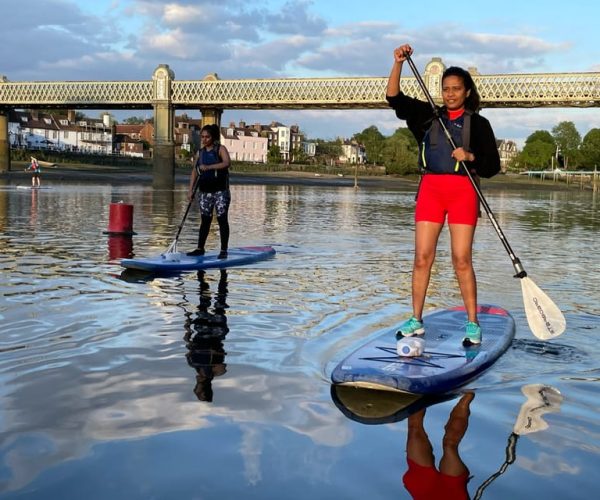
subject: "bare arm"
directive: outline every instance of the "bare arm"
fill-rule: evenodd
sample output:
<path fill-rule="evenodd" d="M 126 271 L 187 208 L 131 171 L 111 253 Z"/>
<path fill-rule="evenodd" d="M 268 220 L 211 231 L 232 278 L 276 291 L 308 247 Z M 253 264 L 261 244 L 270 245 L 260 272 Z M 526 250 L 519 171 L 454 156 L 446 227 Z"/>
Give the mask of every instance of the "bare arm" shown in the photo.
<path fill-rule="evenodd" d="M 221 145 L 219 148 L 219 154 L 221 161 L 222 162 L 215 165 L 212 165 L 213 168 L 218 169 L 224 169 L 229 167 L 230 165 L 230 156 L 225 146 Z"/>

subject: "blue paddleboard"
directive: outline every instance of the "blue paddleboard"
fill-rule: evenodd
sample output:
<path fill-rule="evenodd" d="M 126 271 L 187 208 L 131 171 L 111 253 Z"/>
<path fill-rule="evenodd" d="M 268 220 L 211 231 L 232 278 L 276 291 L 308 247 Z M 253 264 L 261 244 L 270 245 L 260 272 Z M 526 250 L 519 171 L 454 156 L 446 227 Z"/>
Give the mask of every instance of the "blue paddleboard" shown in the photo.
<path fill-rule="evenodd" d="M 247 247 L 229 248 L 227 259 L 217 259 L 218 252 L 208 252 L 202 256 L 188 256 L 184 253 L 170 254 L 162 254 L 157 256 L 146 258 L 133 258 L 121 260 L 121 266 L 126 268 L 161 273 L 159 272 L 167 273 L 180 271 L 197 270 L 213 268 L 223 268 L 243 265 L 252 263 L 267 259 L 275 255 L 275 250 L 271 247 L 265 246 L 263 247 Z"/>
<path fill-rule="evenodd" d="M 482 342 L 479 346 L 462 347 L 464 325 L 467 319 L 464 307 L 440 310 L 424 316 L 423 320 L 426 332 L 424 336 L 425 348 L 422 355 L 415 357 L 402 357 L 397 354 L 395 329 L 383 333 L 355 351 L 339 363 L 332 372 L 331 378 L 333 383 L 372 389 L 406 392 L 413 394 L 442 394 L 452 391 L 476 378 L 495 363 L 511 344 L 515 334 L 515 323 L 508 311 L 496 306 L 481 304 L 478 308 L 478 317 L 483 333 Z"/>

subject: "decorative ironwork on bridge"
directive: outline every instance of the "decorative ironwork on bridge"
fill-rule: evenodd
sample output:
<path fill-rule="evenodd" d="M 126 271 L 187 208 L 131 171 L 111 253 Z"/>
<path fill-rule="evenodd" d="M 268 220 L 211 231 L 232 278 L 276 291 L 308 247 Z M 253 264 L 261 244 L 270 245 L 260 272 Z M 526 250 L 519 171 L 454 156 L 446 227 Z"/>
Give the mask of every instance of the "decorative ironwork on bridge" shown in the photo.
<path fill-rule="evenodd" d="M 150 81 L 118 81 L 10 82 L 6 77 L 0 76 L 0 172 L 10 170 L 7 110 L 14 108 L 118 109 L 154 109 L 155 140 L 154 149 L 154 186 L 164 188 L 172 188 L 174 181 L 173 115 L 175 109 L 188 108 L 201 110 L 203 123 L 219 123 L 223 109 L 367 109 L 388 108 L 385 98 L 387 78 L 308 78 L 221 80 L 213 74 L 202 80 L 178 81 L 168 65 L 157 66 Z M 481 75 L 474 68 L 471 72 L 480 93 L 482 107 L 508 108 L 543 107 L 587 107 L 600 106 L 600 73 L 514 74 Z M 423 77 L 426 85 L 434 99 L 441 99 L 441 77 L 445 66 L 440 58 L 433 58 L 426 66 Z M 402 77 L 401 88 L 407 95 L 424 98 L 415 77 Z"/>
<path fill-rule="evenodd" d="M 205 80 L 183 81 L 170 80 L 170 104 L 176 108 L 269 109 L 359 109 L 386 108 L 385 94 L 387 78 L 305 78 L 220 80 L 214 77 Z M 473 76 L 482 99 L 482 107 L 587 107 L 600 106 L 600 72 L 583 73 L 503 74 L 481 75 L 474 72 Z M 0 107 L 44 107 L 122 109 L 153 108 L 153 81 L 123 81 L 11 82 L 4 79 L 0 83 Z M 440 77 L 443 66 L 439 58 L 435 58 L 427 65 L 424 75 L 428 87 L 434 97 L 440 97 Z M 417 97 L 423 97 L 414 77 L 402 77 L 402 88 L 405 93 Z"/>

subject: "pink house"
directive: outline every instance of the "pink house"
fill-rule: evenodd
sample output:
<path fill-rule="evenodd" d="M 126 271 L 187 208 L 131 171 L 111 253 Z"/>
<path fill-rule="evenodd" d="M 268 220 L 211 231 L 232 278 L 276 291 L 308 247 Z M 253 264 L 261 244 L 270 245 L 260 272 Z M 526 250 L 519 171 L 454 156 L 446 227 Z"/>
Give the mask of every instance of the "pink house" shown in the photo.
<path fill-rule="evenodd" d="M 260 132 L 252 128 L 247 128 L 243 122 L 237 128 L 234 123 L 230 123 L 229 127 L 221 127 L 221 142 L 227 149 L 232 160 L 237 161 L 243 161 L 257 163 L 266 163 L 268 150 L 268 138 L 263 136 Z"/>

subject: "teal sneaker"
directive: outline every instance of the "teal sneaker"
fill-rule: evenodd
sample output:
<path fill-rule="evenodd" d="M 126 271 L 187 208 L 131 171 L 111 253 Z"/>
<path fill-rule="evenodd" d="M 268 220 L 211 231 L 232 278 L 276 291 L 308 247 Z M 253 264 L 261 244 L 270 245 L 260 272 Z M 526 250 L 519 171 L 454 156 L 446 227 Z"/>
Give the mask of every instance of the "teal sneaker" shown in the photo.
<path fill-rule="evenodd" d="M 423 335 L 425 332 L 423 322 L 412 316 L 399 327 L 396 333 L 396 338 L 411 337 L 417 335 Z"/>
<path fill-rule="evenodd" d="M 480 326 L 476 322 L 467 321 L 465 328 L 465 335 L 463 339 L 463 346 L 478 345 L 481 343 L 482 335 Z"/>

